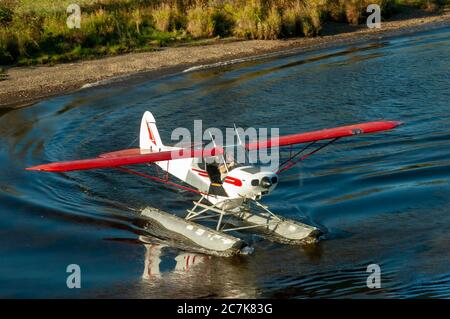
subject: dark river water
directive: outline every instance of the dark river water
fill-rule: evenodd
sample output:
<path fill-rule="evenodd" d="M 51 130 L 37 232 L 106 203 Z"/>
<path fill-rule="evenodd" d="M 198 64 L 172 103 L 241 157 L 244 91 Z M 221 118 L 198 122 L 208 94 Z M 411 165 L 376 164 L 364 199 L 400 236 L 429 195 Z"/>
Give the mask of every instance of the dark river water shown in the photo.
<path fill-rule="evenodd" d="M 0 113 L 0 297 L 98 297 L 161 298 L 184 297 L 379 298 L 450 298 L 450 28 L 313 52 L 266 58 L 179 74 L 136 83 L 86 89 L 73 94 L 49 99 L 27 108 Z M 146 229 L 146 221 L 136 213 L 148 205 L 181 215 L 196 197 L 188 193 L 164 188 L 157 184 L 112 170 L 103 170 L 57 174 L 24 171 L 24 167 L 48 162 L 92 157 L 104 152 L 137 146 L 140 120 L 145 109 L 154 112 L 164 142 L 170 142 L 171 131 L 177 127 L 192 128 L 194 119 L 202 119 L 204 127 L 232 127 L 233 123 L 242 127 L 279 127 L 281 135 L 354 123 L 384 119 L 404 121 L 404 125 L 393 131 L 341 140 L 283 175 L 276 192 L 263 199 L 277 214 L 314 224 L 327 232 L 323 241 L 311 247 L 286 246 L 246 233 L 241 235 L 255 248 L 254 254 L 229 258 L 208 256 L 185 251 L 171 245 L 168 240 L 151 236 Z M 81 269 L 81 289 L 68 289 L 66 266 L 77 263 Z M 378 264 L 381 269 L 381 289 L 369 289 L 366 284 L 369 264 Z"/>

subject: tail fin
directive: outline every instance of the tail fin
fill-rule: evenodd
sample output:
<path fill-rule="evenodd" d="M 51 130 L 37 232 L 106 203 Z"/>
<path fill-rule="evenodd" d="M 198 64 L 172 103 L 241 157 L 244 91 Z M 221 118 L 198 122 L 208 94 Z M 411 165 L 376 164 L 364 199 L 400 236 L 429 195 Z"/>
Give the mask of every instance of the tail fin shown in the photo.
<path fill-rule="evenodd" d="M 143 116 L 141 123 L 140 132 L 140 149 L 151 149 L 157 151 L 165 146 L 163 145 L 155 122 L 156 122 L 151 112 L 146 111 Z"/>

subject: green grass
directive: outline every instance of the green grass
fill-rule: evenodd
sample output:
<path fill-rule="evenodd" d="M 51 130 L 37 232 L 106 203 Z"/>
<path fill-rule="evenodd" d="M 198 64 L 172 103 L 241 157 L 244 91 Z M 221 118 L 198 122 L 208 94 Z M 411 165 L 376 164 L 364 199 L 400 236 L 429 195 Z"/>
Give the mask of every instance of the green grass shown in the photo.
<path fill-rule="evenodd" d="M 366 16 L 365 7 L 370 3 L 377 3 L 381 5 L 384 13 L 396 12 L 403 4 L 433 10 L 444 4 L 448 4 L 449 0 L 220 0 L 57 0 L 0 0 L 0 65 L 16 64 L 22 65 L 59 63 L 136 51 L 151 50 L 176 43 L 185 43 L 200 39 L 232 36 L 251 39 L 274 39 L 298 36 L 314 36 L 320 33 L 323 22 L 330 20 L 355 24 L 362 22 Z M 78 3 L 82 10 L 81 29 L 69 29 L 66 24 L 67 15 L 66 8 L 70 3 Z"/>

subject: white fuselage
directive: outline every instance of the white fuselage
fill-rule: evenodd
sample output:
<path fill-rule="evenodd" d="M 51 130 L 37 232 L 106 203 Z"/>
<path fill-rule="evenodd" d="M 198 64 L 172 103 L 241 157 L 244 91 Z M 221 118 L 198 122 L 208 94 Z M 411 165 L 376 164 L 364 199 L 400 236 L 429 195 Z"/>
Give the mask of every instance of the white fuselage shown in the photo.
<path fill-rule="evenodd" d="M 222 155 L 222 165 L 217 164 L 215 168 L 198 158 L 184 158 L 166 161 L 155 162 L 161 169 L 176 177 L 178 179 L 186 183 L 206 196 L 206 199 L 219 208 L 226 209 L 233 209 L 241 206 L 246 199 L 258 199 L 274 190 L 278 182 L 278 178 L 276 174 L 270 171 L 264 171 L 257 167 L 253 166 L 233 166 L 230 164 L 223 167 L 225 161 Z M 140 130 L 140 146 L 141 152 L 145 153 L 169 151 L 177 151 L 183 149 L 179 147 L 167 146 L 162 143 L 153 115 L 148 111 L 143 114 Z"/>
<path fill-rule="evenodd" d="M 206 195 L 206 199 L 217 207 L 230 210 L 241 206 L 245 199 L 250 199 L 257 200 L 273 191 L 278 183 L 278 176 L 274 173 L 270 171 L 265 171 L 256 166 L 240 166 L 231 168 L 220 176 L 220 183 L 213 183 L 207 170 L 205 164 L 199 164 L 197 159 L 190 158 L 159 162 L 155 163 L 163 170 Z M 225 193 L 215 194 L 211 189 L 211 183 L 218 187 L 222 187 Z M 164 151 L 179 149 L 174 147 L 164 146 Z"/>

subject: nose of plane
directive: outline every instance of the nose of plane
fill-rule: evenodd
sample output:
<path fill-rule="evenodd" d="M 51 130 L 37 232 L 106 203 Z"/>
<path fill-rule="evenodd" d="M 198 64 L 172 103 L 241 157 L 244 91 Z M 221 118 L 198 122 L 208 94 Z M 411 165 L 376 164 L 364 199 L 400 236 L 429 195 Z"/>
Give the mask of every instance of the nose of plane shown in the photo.
<path fill-rule="evenodd" d="M 273 184 L 270 177 L 266 176 L 264 176 L 261 180 L 261 184 L 260 184 L 262 187 L 267 189 L 271 187 Z"/>

